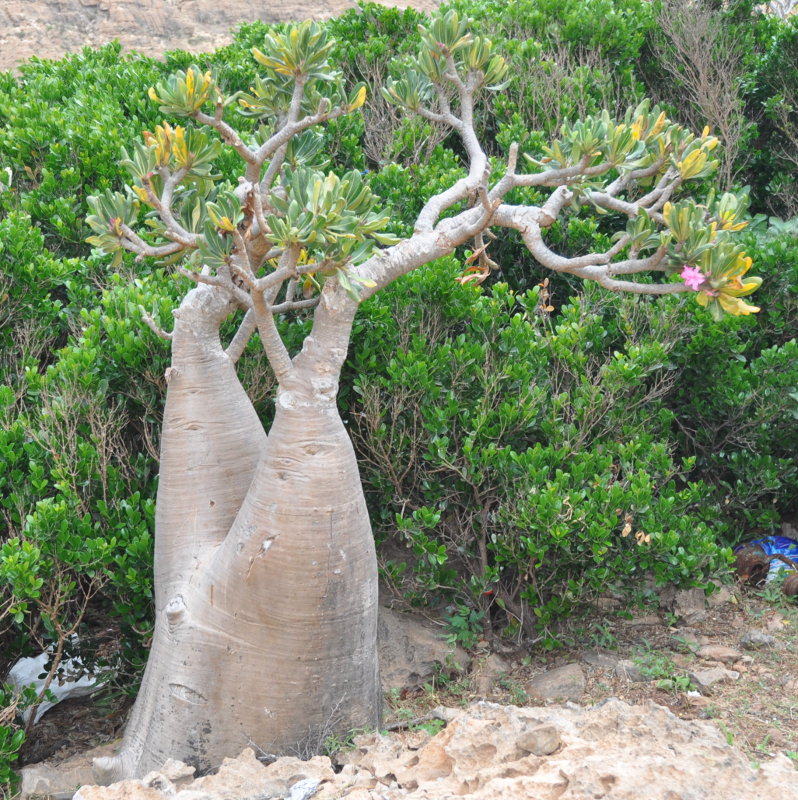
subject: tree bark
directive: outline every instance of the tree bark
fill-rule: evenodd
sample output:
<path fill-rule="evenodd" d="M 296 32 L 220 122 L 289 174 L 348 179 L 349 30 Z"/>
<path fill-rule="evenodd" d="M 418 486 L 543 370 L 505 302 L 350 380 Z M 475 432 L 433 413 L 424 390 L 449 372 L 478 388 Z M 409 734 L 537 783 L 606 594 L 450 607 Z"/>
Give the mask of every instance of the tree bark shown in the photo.
<path fill-rule="evenodd" d="M 158 496 L 156 585 L 157 607 L 154 640 L 142 687 L 119 756 L 95 762 L 95 777 L 104 782 L 146 774 L 173 757 L 207 771 L 252 744 L 266 754 L 310 756 L 321 749 L 327 736 L 379 724 L 380 692 L 376 654 L 377 572 L 374 545 L 353 448 L 336 406 L 337 369 L 322 358 L 298 357 L 301 366 L 279 387 L 274 425 L 262 447 L 236 388 L 218 354 L 180 340 L 181 318 L 175 332 L 176 375 L 169 387 L 162 456 L 163 477 Z"/>

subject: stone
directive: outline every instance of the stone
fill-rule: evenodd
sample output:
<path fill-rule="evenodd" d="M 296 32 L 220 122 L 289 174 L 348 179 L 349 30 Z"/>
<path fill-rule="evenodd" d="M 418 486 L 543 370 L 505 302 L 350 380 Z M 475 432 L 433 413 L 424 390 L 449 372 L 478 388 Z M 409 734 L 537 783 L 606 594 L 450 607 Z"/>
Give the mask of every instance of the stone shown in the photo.
<path fill-rule="evenodd" d="M 94 783 L 92 764 L 93 758 L 113 755 L 120 743 L 116 742 L 109 745 L 104 745 L 82 753 L 77 754 L 57 764 L 46 761 L 22 767 L 19 771 L 21 776 L 20 795 L 21 800 L 32 797 L 71 798 L 79 786 Z"/>
<path fill-rule="evenodd" d="M 688 652 L 693 653 L 699 648 L 712 642 L 708 637 L 699 634 L 694 631 L 688 629 L 684 629 L 672 637 L 672 647 L 676 650 L 683 652 Z"/>
<path fill-rule="evenodd" d="M 630 627 L 640 627 L 657 626 L 662 623 L 658 615 L 645 615 L 638 617 L 633 617 L 632 619 L 624 620 L 624 624 Z"/>
<path fill-rule="evenodd" d="M 722 645 L 703 645 L 696 652 L 697 656 L 702 659 L 720 662 L 726 664 L 732 664 L 740 659 L 742 654 L 736 649 Z"/>
<path fill-rule="evenodd" d="M 716 667 L 709 669 L 692 671 L 688 673 L 688 676 L 695 686 L 703 693 L 710 690 L 712 686 L 720 682 L 731 682 L 739 679 L 740 673 L 720 667 Z"/>
<path fill-rule="evenodd" d="M 643 673 L 639 665 L 632 661 L 627 659 L 623 659 L 618 661 L 614 668 L 614 672 L 617 677 L 630 682 L 647 682 L 649 679 Z"/>
<path fill-rule="evenodd" d="M 614 670 L 619 660 L 619 655 L 597 648 L 582 653 L 580 657 L 583 662 L 589 665 L 597 668 L 611 671 Z"/>
<path fill-rule="evenodd" d="M 688 589 L 678 589 L 670 584 L 660 592 L 659 597 L 661 607 L 675 614 L 681 625 L 692 625 L 706 619 L 706 608 L 707 604 L 704 590 L 699 587 Z"/>
<path fill-rule="evenodd" d="M 517 744 L 520 749 L 535 756 L 546 756 L 551 754 L 558 750 L 561 745 L 561 739 L 556 726 L 549 724 L 538 725 L 523 733 L 517 740 Z"/>
<path fill-rule="evenodd" d="M 383 690 L 410 688 L 422 685 L 443 669 L 466 670 L 471 660 L 461 647 L 454 647 L 441 637 L 439 627 L 428 623 L 417 615 L 398 611 L 382 606 L 379 611 L 378 628 L 378 644 L 381 678 Z"/>
<path fill-rule="evenodd" d="M 773 633 L 781 631 L 790 624 L 784 617 L 782 614 L 774 612 L 767 616 L 766 628 L 768 632 Z"/>
<path fill-rule="evenodd" d="M 476 694 L 482 696 L 489 694 L 511 667 L 507 660 L 495 653 L 491 653 L 479 661 L 472 669 L 472 677 Z"/>
<path fill-rule="evenodd" d="M 258 795 L 262 800 L 447 800 L 466 796 L 479 800 L 557 800 L 584 800 L 602 797 L 608 800 L 673 800 L 677 798 L 717 798 L 743 800 L 760 797 L 798 800 L 798 790 L 793 763 L 781 754 L 753 769 L 745 753 L 730 745 L 714 724 L 698 720 L 685 721 L 653 702 L 633 706 L 613 697 L 590 709 L 574 706 L 514 707 L 479 701 L 464 709 L 451 710 L 449 725 L 437 735 L 411 741 L 404 732 L 390 735 L 375 733 L 357 736 L 352 750 L 343 754 L 340 773 L 326 772 L 326 760 L 315 761 L 326 777 L 311 777 L 308 762 L 282 758 L 278 771 L 284 778 L 306 775 L 279 792 L 262 781 L 270 766 L 253 773 L 253 753 L 226 762 L 213 786 L 209 776 L 195 780 L 174 794 L 144 786 L 142 781 L 126 781 L 111 787 L 83 787 L 76 800 L 231 800 Z M 704 697 L 687 697 L 697 710 L 708 703 Z M 254 777 L 259 784 L 247 787 L 246 778 Z M 170 771 L 165 769 L 158 772 L 165 781 Z"/>
<path fill-rule="evenodd" d="M 717 589 L 706 598 L 707 605 L 711 608 L 717 608 L 730 603 L 738 603 L 737 595 L 731 586 L 716 583 Z"/>
<path fill-rule="evenodd" d="M 690 691 L 683 695 L 690 706 L 697 708 L 704 708 L 710 705 L 713 701 L 709 698 L 704 696 L 698 691 Z"/>
<path fill-rule="evenodd" d="M 583 669 L 576 663 L 571 663 L 560 667 L 549 670 L 531 679 L 525 687 L 527 692 L 530 696 L 545 700 L 565 699 L 577 702 L 585 692 L 586 683 Z"/>
<path fill-rule="evenodd" d="M 776 645 L 776 639 L 771 635 L 758 630 L 753 629 L 746 632 L 740 639 L 740 644 L 744 649 L 753 650 L 774 648 Z"/>
<path fill-rule="evenodd" d="M 611 595 L 601 595 L 594 601 L 593 606 L 600 611 L 609 611 L 621 608 L 623 604 L 623 600 Z"/>
<path fill-rule="evenodd" d="M 321 782 L 320 780 L 311 778 L 302 780 L 294 784 L 291 789 L 285 800 L 309 800 L 317 791 Z"/>
<path fill-rule="evenodd" d="M 147 774 L 142 780 L 119 782 L 108 787 L 84 786 L 74 795 L 74 800 L 162 800 L 167 797 L 176 800 L 263 800 L 270 797 L 285 800 L 307 800 L 314 795 L 321 784 L 336 779 L 329 757 L 320 756 L 304 761 L 291 757 L 280 758 L 267 766 L 257 759 L 253 750 L 248 748 L 237 759 L 226 759 L 216 773 L 192 780 L 193 769 L 178 761 L 168 760 L 162 769 Z"/>

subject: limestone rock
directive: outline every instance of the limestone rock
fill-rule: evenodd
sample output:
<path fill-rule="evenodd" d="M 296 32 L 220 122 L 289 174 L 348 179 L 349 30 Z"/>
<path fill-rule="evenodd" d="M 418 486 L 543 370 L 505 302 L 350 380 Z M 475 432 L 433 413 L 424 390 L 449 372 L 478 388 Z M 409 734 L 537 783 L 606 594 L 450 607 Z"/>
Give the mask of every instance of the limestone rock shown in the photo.
<path fill-rule="evenodd" d="M 529 797 L 538 800 L 583 800 L 599 797 L 615 800 L 672 800 L 677 797 L 746 800 L 758 797 L 798 800 L 798 788 L 792 763 L 781 755 L 753 770 L 746 755 L 726 742 L 720 731 L 709 722 L 680 720 L 667 709 L 652 703 L 634 706 L 613 698 L 592 708 L 549 706 L 540 708 L 503 706 L 483 701 L 451 713 L 449 725 L 435 736 L 401 733 L 386 736 L 376 733 L 357 737 L 354 748 L 344 755 L 341 772 L 334 773 L 326 759 L 313 759 L 313 764 L 289 758 L 267 767 L 258 764 L 250 751 L 240 758 L 227 761 L 217 776 L 206 776 L 169 793 L 144 786 L 142 781 L 127 781 L 109 788 L 83 787 L 75 800 L 236 800 L 257 794 L 264 800 L 442 800 L 463 796 L 478 800 L 516 800 Z"/>
<path fill-rule="evenodd" d="M 692 625 L 705 619 L 707 603 L 704 591 L 701 587 L 680 590 L 672 586 L 667 586 L 661 591 L 659 596 L 661 606 L 675 614 L 681 625 Z"/>
<path fill-rule="evenodd" d="M 596 648 L 580 654 L 583 662 L 600 669 L 609 670 L 614 670 L 617 664 L 619 659 L 618 655 L 608 651 Z"/>
<path fill-rule="evenodd" d="M 717 608 L 732 602 L 738 602 L 734 589 L 724 584 L 716 583 L 717 589 L 706 598 L 707 605 L 711 608 Z"/>
<path fill-rule="evenodd" d="M 617 677 L 632 682 L 645 682 L 649 680 L 643 673 L 639 665 L 628 659 L 621 659 L 616 664 L 614 670 Z"/>
<path fill-rule="evenodd" d="M 776 644 L 776 640 L 773 636 L 754 629 L 746 632 L 741 638 L 740 643 L 742 647 L 749 650 L 766 649 L 773 648 Z"/>
<path fill-rule="evenodd" d="M 303 762 L 295 758 L 281 758 L 266 766 L 257 759 L 252 749 L 246 749 L 238 758 L 225 760 L 217 772 L 191 781 L 192 769 L 181 762 L 169 760 L 161 770 L 150 773 L 139 781 L 123 781 L 107 787 L 83 786 L 74 795 L 74 800 L 162 800 L 167 797 L 177 800 L 260 800 L 275 797 L 305 800 L 313 795 L 320 784 L 334 780 L 335 774 L 329 758 L 319 756 Z"/>
<path fill-rule="evenodd" d="M 538 725 L 523 733 L 517 740 L 518 747 L 522 750 L 536 756 L 545 756 L 553 753 L 561 746 L 561 740 L 557 727 L 551 724 Z"/>
<path fill-rule="evenodd" d="M 634 682 L 644 682 L 648 680 L 643 674 L 639 666 L 631 660 L 621 658 L 617 655 L 599 649 L 595 649 L 582 654 L 582 661 L 592 666 L 611 672 L 623 680 Z"/>
<path fill-rule="evenodd" d="M 572 663 L 557 668 L 551 669 L 531 679 L 525 688 L 530 696 L 544 700 L 566 699 L 577 702 L 585 692 L 586 685 L 584 672 L 577 663 Z"/>
<path fill-rule="evenodd" d="M 380 606 L 378 632 L 378 643 L 382 684 L 384 689 L 412 687 L 428 681 L 440 668 L 453 665 L 458 669 L 466 669 L 469 662 L 467 653 L 461 648 L 454 648 L 441 637 L 440 628 L 428 624 L 419 616 Z"/>
<path fill-rule="evenodd" d="M 702 693 L 709 690 L 712 686 L 720 682 L 730 682 L 739 679 L 740 673 L 735 671 L 726 669 L 722 667 L 715 667 L 715 668 L 693 671 L 687 674 L 690 679 Z"/>
<path fill-rule="evenodd" d="M 117 743 L 98 747 L 86 752 L 78 754 L 56 764 L 47 761 L 23 767 L 20 771 L 21 777 L 20 796 L 21 800 L 32 797 L 71 798 L 78 786 L 93 782 L 92 758 L 113 755 L 117 748 Z"/>
<path fill-rule="evenodd" d="M 740 659 L 742 654 L 736 649 L 722 645 L 705 645 L 696 650 L 696 655 L 705 660 L 716 661 L 727 664 L 732 664 L 736 662 Z"/>

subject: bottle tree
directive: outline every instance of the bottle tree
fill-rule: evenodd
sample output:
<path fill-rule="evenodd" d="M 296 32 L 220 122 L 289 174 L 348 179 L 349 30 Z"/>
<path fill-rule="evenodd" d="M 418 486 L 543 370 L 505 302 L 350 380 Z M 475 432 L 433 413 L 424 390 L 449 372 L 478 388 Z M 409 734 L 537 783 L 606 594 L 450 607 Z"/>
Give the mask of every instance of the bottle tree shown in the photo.
<path fill-rule="evenodd" d="M 174 313 L 162 435 L 155 541 L 155 632 L 146 672 L 119 755 L 95 764 L 100 781 L 142 775 L 172 757 L 208 769 L 252 742 L 268 753 L 311 753 L 333 732 L 378 725 L 380 697 L 377 657 L 377 570 L 373 540 L 354 453 L 336 404 L 337 387 L 359 304 L 399 277 L 469 243 L 476 255 L 461 278 L 481 280 L 492 268 L 482 240 L 488 229 L 515 228 L 537 263 L 551 270 L 595 281 L 610 290 L 646 294 L 690 293 L 716 317 L 757 311 L 741 299 L 761 283 L 745 275 L 751 263 L 734 239 L 746 209 L 745 195 L 723 194 L 700 203 L 684 194 L 687 183 L 712 173 L 717 140 L 706 130 L 698 137 L 644 102 L 619 121 L 606 114 L 565 125 L 540 160 L 523 157 L 514 145 L 502 170 L 493 170 L 474 127 L 474 105 L 482 92 L 500 88 L 509 68 L 488 39 L 468 32 L 468 21 L 449 11 L 421 29 L 421 50 L 382 91 L 391 103 L 451 128 L 461 141 L 468 174 L 424 203 L 410 236 L 398 241 L 390 233 L 390 221 L 359 172 L 321 171 L 315 126 L 357 110 L 367 99 L 364 85 L 347 91 L 330 61 L 331 43 L 324 28 L 311 21 L 269 34 L 254 55 L 263 70 L 249 91 L 225 97 L 211 75 L 190 67 L 149 91 L 164 114 L 187 118 L 186 127 L 163 123 L 121 155 L 132 180 L 125 193 L 109 192 L 90 198 L 91 243 L 107 252 L 167 260 L 194 283 Z M 567 258 L 548 247 L 545 232 L 568 207 L 586 204 L 619 219 L 618 232 L 610 249 Z M 236 363 L 256 329 L 276 380 L 274 421 L 267 435 L 236 373 Z M 312 325 L 298 353 L 287 350 L 274 318 L 294 312 L 312 315 Z M 213 162 L 224 146 L 241 157 L 241 176 L 235 186 L 214 175 Z M 516 204 L 507 199 L 520 186 L 549 191 L 542 205 Z M 232 124 L 237 112 L 260 119 L 256 133 L 243 137 Z M 237 313 L 241 324 L 230 342 L 220 341 L 220 325 Z"/>

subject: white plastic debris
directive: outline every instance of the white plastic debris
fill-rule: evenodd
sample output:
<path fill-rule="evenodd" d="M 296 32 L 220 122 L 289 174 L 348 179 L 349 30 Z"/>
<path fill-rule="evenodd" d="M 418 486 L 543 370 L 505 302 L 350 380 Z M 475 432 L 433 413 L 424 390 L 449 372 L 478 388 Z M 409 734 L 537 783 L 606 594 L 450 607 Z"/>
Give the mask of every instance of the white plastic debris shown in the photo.
<path fill-rule="evenodd" d="M 44 699 L 37 709 L 34 724 L 38 722 L 43 714 L 57 703 L 65 699 L 91 695 L 98 687 L 98 676 L 87 672 L 80 659 L 72 658 L 62 660 L 57 674 L 48 688 L 56 698 L 55 702 Z M 9 672 L 6 681 L 18 694 L 26 687 L 32 685 L 37 694 L 42 691 L 46 678 L 46 665 L 53 653 L 46 652 L 36 657 L 23 658 L 16 662 Z M 25 709 L 22 713 L 23 720 L 27 723 L 30 717 L 31 709 Z"/>

